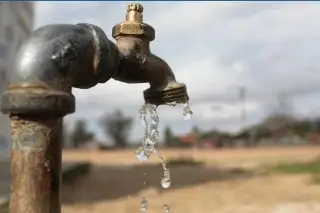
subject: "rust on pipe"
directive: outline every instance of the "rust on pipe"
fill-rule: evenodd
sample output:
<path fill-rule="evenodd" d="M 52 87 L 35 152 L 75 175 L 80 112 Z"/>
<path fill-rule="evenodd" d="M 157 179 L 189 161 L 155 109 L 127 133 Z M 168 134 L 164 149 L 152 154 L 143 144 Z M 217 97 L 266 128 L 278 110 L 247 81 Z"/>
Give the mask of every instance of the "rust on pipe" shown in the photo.
<path fill-rule="evenodd" d="M 112 35 L 115 40 L 120 54 L 120 65 L 119 70 L 113 79 L 128 83 L 150 83 L 150 88 L 144 91 L 144 98 L 147 103 L 151 103 L 157 105 L 161 105 L 174 102 L 177 103 L 184 103 L 189 100 L 186 85 L 177 81 L 171 67 L 166 62 L 166 61 L 151 52 L 149 43 L 155 39 L 155 29 L 150 25 L 143 22 L 143 8 L 142 4 L 132 3 L 127 6 L 126 18 L 124 22 L 115 25 L 112 30 Z"/>
<path fill-rule="evenodd" d="M 144 91 L 144 98 L 146 102 L 158 105 L 174 102 L 180 103 L 188 100 L 186 85 L 177 81 L 169 65 L 161 58 L 151 53 L 150 48 L 150 42 L 155 39 L 155 31 L 150 25 L 143 23 L 143 7 L 139 4 L 129 4 L 127 8 L 126 20 L 113 28 L 112 35 L 116 39 L 116 44 L 109 40 L 102 29 L 94 25 L 85 23 L 75 24 L 53 24 L 44 26 L 34 31 L 29 39 L 22 44 L 17 54 L 12 68 L 9 85 L 4 92 L 1 99 L 1 112 L 10 116 L 12 132 L 12 152 L 11 161 L 12 173 L 10 213 L 60 213 L 60 184 L 63 120 L 64 116 L 75 112 L 75 98 L 72 93 L 72 88 L 88 89 L 100 83 L 106 83 L 110 78 L 127 83 L 150 83 L 150 88 Z"/>
<path fill-rule="evenodd" d="M 86 24 L 69 25 L 64 24 L 45 26 L 34 31 L 29 39 L 23 43 L 18 52 L 11 74 L 10 83 L 2 95 L 1 108 L 2 113 L 9 114 L 11 119 L 12 139 L 11 164 L 12 175 L 10 204 L 9 209 L 10 213 L 61 213 L 60 192 L 61 167 L 63 116 L 75 112 L 75 99 L 71 91 L 72 87 L 83 88 L 90 88 L 99 83 L 103 83 L 110 79 L 117 70 L 118 62 L 118 56 L 115 48 L 110 46 L 110 42 L 103 31 L 97 26 Z"/>
<path fill-rule="evenodd" d="M 12 140 L 11 163 L 12 180 L 11 187 L 11 192 L 10 213 L 60 213 L 60 194 L 61 148 L 62 126 L 62 118 L 46 116 L 39 117 L 37 116 L 11 116 Z"/>

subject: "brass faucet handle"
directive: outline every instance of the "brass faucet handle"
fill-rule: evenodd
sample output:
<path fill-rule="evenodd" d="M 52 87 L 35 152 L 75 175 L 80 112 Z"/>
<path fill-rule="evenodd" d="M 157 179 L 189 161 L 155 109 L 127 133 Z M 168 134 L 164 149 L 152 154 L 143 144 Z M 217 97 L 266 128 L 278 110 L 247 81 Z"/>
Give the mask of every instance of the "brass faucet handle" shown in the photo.
<path fill-rule="evenodd" d="M 128 4 L 127 9 L 126 18 L 126 22 L 130 22 L 143 23 L 143 6 L 141 4 L 131 3 L 132 4 Z"/>
<path fill-rule="evenodd" d="M 135 11 L 138 12 L 143 13 L 143 6 L 141 4 L 137 3 L 131 3 L 129 4 L 128 4 L 127 8 L 127 12 L 131 11 Z"/>
<path fill-rule="evenodd" d="M 145 23 L 143 23 L 143 6 L 140 4 L 136 3 L 132 3 L 127 5 L 126 18 L 125 22 L 120 23 L 115 25 L 112 30 L 112 34 L 113 38 L 117 38 L 119 36 L 124 36 L 128 35 L 133 36 L 142 36 L 146 37 L 149 41 L 153 41 L 155 38 L 155 31 L 153 27 Z"/>

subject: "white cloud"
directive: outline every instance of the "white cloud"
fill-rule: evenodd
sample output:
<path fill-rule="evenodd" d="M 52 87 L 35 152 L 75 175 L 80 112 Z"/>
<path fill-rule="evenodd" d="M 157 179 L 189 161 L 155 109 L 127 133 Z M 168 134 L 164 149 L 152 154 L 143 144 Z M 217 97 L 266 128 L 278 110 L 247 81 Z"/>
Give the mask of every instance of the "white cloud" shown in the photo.
<path fill-rule="evenodd" d="M 287 91 L 292 96 L 297 111 L 308 111 L 309 103 L 313 105 L 319 105 L 319 96 L 317 92 L 320 86 L 320 62 L 317 58 L 320 54 L 320 5 L 315 3 L 261 2 L 257 3 L 249 2 L 144 2 L 144 21 L 156 28 L 156 39 L 151 45 L 152 52 L 162 57 L 169 63 L 176 75 L 177 80 L 187 84 L 192 106 L 194 111 L 194 119 L 189 122 L 183 120 L 180 110 L 166 107 L 160 107 L 160 114 L 162 121 L 162 128 L 168 124 L 172 125 L 175 131 L 180 133 L 187 132 L 192 126 L 196 124 L 204 128 L 218 128 L 230 130 L 235 130 L 241 126 L 239 121 L 240 109 L 238 98 L 238 86 L 247 85 L 247 108 L 248 123 L 256 122 L 265 115 L 265 108 L 276 99 L 276 93 L 282 90 Z M 97 129 L 95 122 L 105 111 L 110 112 L 118 106 L 128 114 L 137 115 L 138 110 L 143 101 L 142 91 L 149 85 L 129 85 L 111 80 L 105 84 L 97 86 L 89 90 L 74 90 L 77 100 L 77 113 L 67 117 L 69 121 L 81 117 L 89 120 L 93 129 Z M 68 23 L 87 22 L 98 25 L 110 36 L 113 25 L 124 20 L 126 2 L 37 2 L 37 9 L 36 26 L 52 23 Z M 132 137 L 137 138 L 141 132 L 140 126 L 136 126 L 133 131 Z M 311 93 L 317 98 L 310 100 L 305 96 Z M 218 105 L 221 109 L 216 111 Z"/>

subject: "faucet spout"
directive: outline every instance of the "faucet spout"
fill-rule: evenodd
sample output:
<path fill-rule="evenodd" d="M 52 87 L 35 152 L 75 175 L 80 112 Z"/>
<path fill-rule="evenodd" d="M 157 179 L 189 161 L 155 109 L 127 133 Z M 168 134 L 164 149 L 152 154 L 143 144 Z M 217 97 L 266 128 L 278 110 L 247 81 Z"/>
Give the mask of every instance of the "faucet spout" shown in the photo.
<path fill-rule="evenodd" d="M 134 3 L 133 4 L 129 4 L 127 8 L 126 21 L 114 26 L 112 32 L 112 36 L 116 40 L 120 58 L 119 71 L 112 77 L 116 80 L 128 83 L 150 83 L 150 88 L 144 91 L 144 98 L 147 103 L 151 103 L 156 105 L 167 104 L 174 102 L 177 103 L 184 103 L 188 101 L 188 96 L 185 84 L 177 82 L 174 73 L 168 64 L 161 58 L 151 53 L 150 48 L 150 42 L 155 39 L 155 31 L 153 27 L 143 22 L 143 5 Z"/>

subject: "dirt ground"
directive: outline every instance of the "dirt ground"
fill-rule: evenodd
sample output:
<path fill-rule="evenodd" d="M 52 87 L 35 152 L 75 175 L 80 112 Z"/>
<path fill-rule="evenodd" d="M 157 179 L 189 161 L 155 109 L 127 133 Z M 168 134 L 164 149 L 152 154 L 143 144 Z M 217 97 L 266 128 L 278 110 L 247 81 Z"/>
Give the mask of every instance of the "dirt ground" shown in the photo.
<path fill-rule="evenodd" d="M 172 186 L 168 189 L 162 189 L 160 185 L 162 174 L 161 166 L 152 163 L 157 162 L 157 158 L 153 158 L 148 164 L 137 163 L 132 151 L 103 152 L 89 151 L 75 152 L 69 151 L 64 153 L 63 158 L 69 161 L 89 160 L 95 165 L 90 173 L 71 186 L 63 187 L 63 213 L 102 213 L 106 212 L 121 213 L 139 212 L 140 201 L 143 196 L 148 197 L 149 207 L 148 213 L 160 213 L 162 205 L 168 204 L 174 213 L 320 213 L 320 184 L 311 183 L 309 175 L 284 175 L 266 174 L 256 169 L 265 164 L 287 161 L 296 161 L 309 160 L 320 156 L 320 147 L 297 147 L 292 148 L 245 149 L 200 151 L 194 150 L 164 150 L 162 154 L 167 158 L 182 157 L 190 156 L 207 162 L 207 166 L 171 166 Z M 242 167 L 246 169 L 233 169 Z"/>

